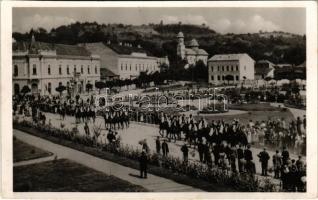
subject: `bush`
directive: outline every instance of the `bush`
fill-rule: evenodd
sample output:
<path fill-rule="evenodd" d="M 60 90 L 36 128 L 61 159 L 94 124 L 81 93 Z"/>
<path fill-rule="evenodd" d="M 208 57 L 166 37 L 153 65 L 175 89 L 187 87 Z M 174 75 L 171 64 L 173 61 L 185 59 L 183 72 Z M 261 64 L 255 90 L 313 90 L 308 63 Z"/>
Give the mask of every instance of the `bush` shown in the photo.
<path fill-rule="evenodd" d="M 164 158 L 157 154 L 150 154 L 148 156 L 150 165 L 161 167 L 169 171 L 175 175 L 179 175 L 181 176 L 186 175 L 193 178 L 208 181 L 206 182 L 221 184 L 226 186 L 230 186 L 244 192 L 268 191 L 272 191 L 275 187 L 269 182 L 265 184 L 266 188 L 260 188 L 260 181 L 252 177 L 245 175 L 239 175 L 235 173 L 229 173 L 226 171 L 221 170 L 217 168 L 209 168 L 207 165 L 199 163 L 194 163 L 184 164 L 183 161 L 178 158 L 170 156 Z M 14 127 L 22 127 L 31 128 L 42 135 L 45 134 L 58 138 L 60 142 L 64 140 L 89 147 L 94 147 L 95 141 L 93 138 L 76 134 L 72 131 L 54 128 L 23 120 L 23 121 L 14 123 Z M 111 153 L 119 157 L 127 158 L 133 160 L 138 161 L 141 151 L 128 145 L 103 144 L 101 149 L 102 151 Z M 100 152 L 96 149 L 99 156 Z"/>

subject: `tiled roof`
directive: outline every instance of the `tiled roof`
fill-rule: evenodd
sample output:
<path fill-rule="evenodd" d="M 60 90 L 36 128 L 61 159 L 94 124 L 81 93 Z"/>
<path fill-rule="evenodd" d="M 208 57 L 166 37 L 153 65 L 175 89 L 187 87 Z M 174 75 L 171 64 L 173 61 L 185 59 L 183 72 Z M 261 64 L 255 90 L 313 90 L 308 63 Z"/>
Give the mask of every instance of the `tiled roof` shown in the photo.
<path fill-rule="evenodd" d="M 57 56 L 58 55 L 69 56 L 83 56 L 87 57 L 92 55 L 89 51 L 82 47 L 74 45 L 56 44 L 51 43 L 39 42 L 38 43 L 37 41 L 32 43 L 28 42 L 17 42 L 13 43 L 12 47 L 13 51 L 28 51 L 31 53 L 38 53 L 39 50 L 46 51 L 56 51 Z"/>
<path fill-rule="evenodd" d="M 270 63 L 268 64 L 275 65 L 273 63 L 267 60 L 260 60 L 256 62 L 258 63 L 262 63 L 260 64 L 265 63 Z"/>
<path fill-rule="evenodd" d="M 101 77 L 111 77 L 120 76 L 118 75 L 117 75 L 113 72 L 110 70 L 106 68 L 101 68 L 100 71 Z"/>
<path fill-rule="evenodd" d="M 203 49 L 195 49 L 196 53 L 199 55 L 208 55 L 208 53 Z"/>
<path fill-rule="evenodd" d="M 273 68 L 259 67 L 255 67 L 255 74 L 257 75 L 261 75 L 265 74 L 266 76 L 272 69 L 273 71 Z"/>
<path fill-rule="evenodd" d="M 240 54 L 217 54 L 213 56 L 208 60 L 211 61 L 217 61 L 232 60 L 238 60 L 242 58 L 242 57 L 246 55 L 248 56 L 248 54 L 244 53 Z"/>
<path fill-rule="evenodd" d="M 143 49 L 141 48 L 126 46 L 124 46 L 116 44 L 107 44 L 107 46 L 117 53 L 123 55 L 129 55 L 134 52 L 143 53 L 147 53 L 147 55 L 151 55 Z"/>

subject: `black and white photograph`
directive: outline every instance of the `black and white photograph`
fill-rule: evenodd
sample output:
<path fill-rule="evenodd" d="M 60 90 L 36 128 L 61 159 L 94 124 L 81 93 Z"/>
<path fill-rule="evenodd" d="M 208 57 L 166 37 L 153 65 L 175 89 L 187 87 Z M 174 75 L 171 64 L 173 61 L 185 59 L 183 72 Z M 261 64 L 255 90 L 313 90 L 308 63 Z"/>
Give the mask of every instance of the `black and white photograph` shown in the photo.
<path fill-rule="evenodd" d="M 310 134 L 317 134 L 317 130 L 310 130 L 307 125 L 307 110 L 317 113 L 308 103 L 316 91 L 311 91 L 306 77 L 317 71 L 316 55 L 308 61 L 308 6 L 272 7 L 231 6 L 224 7 L 207 6 L 163 7 L 157 6 L 75 7 L 51 6 L 22 6 L 12 7 L 12 20 L 10 65 L 5 66 L 12 72 L 6 75 L 13 87 L 1 96 L 11 101 L 9 112 L 13 133 L 7 132 L 12 143 L 12 192 L 122 192 L 143 193 L 147 192 L 200 193 L 214 192 L 223 193 L 233 192 L 299 194 L 306 194 L 309 186 L 308 167 L 313 150 L 309 150 Z M 310 118 L 311 124 L 317 120 Z"/>

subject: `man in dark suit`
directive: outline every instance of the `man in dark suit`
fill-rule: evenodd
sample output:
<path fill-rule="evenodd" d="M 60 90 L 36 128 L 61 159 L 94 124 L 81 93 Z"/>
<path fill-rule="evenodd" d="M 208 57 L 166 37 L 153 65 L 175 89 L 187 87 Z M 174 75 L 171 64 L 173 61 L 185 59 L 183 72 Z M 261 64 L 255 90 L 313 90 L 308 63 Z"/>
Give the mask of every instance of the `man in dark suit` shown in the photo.
<path fill-rule="evenodd" d="M 267 176 L 268 162 L 268 161 L 270 158 L 269 154 L 266 152 L 266 148 L 264 148 L 263 151 L 258 154 L 259 159 L 260 159 L 262 171 L 262 176 Z"/>
<path fill-rule="evenodd" d="M 162 144 L 162 148 L 163 156 L 166 157 L 167 156 L 169 152 L 169 148 L 167 143 L 165 139 L 164 142 Z"/>
<path fill-rule="evenodd" d="M 187 146 L 185 142 L 184 144 L 181 148 L 182 154 L 183 152 L 183 157 L 184 163 L 188 163 L 188 153 L 189 151 Z"/>
<path fill-rule="evenodd" d="M 140 165 L 140 177 L 143 178 L 147 178 L 147 166 L 148 160 L 147 155 L 145 150 L 143 150 L 139 159 Z"/>
<path fill-rule="evenodd" d="M 238 149 L 237 150 L 238 165 L 239 171 L 240 173 L 244 172 L 244 152 L 242 148 L 241 144 L 240 144 Z"/>
<path fill-rule="evenodd" d="M 250 146 L 251 148 L 250 143 L 249 145 L 248 143 L 247 148 L 244 152 L 244 157 L 246 161 L 246 162 L 254 160 L 253 159 L 252 151 L 250 149 Z"/>

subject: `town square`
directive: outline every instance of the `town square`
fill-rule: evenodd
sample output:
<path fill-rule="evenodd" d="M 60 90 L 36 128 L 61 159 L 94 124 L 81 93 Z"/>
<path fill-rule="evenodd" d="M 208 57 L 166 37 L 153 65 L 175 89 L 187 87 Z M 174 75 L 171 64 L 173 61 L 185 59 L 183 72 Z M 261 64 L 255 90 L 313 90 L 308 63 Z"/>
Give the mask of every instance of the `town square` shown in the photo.
<path fill-rule="evenodd" d="M 234 192 L 290 192 L 305 193 L 307 189 L 307 103 L 306 20 L 306 10 L 302 8 L 266 8 L 260 10 L 249 8 L 170 8 L 166 10 L 157 8 L 89 8 L 85 11 L 81 8 L 13 8 L 12 58 L 13 180 L 13 192 Z M 41 23 L 46 18 L 54 18 L 55 11 L 66 19 L 60 24 Z M 203 11 L 215 14 L 202 14 L 198 21 L 179 13 L 190 11 L 197 16 Z M 271 17 L 270 13 L 278 15 L 283 19 L 291 18 L 290 11 L 299 16 L 288 22 Z M 229 25 L 220 18 L 221 24 L 214 21 L 219 17 L 218 12 L 235 24 Z M 236 13 L 245 23 L 239 23 L 227 13 Z M 36 17 L 39 23 L 26 25 L 27 19 Z M 73 20 L 67 22 L 68 13 L 72 13 Z M 90 13 L 85 17 L 79 15 L 80 11 Z M 149 17 L 139 19 L 136 13 Z M 151 13 L 156 13 L 161 17 L 156 18 Z M 119 17 L 115 21 L 110 15 Z M 125 15 L 119 16 L 122 11 Z"/>

